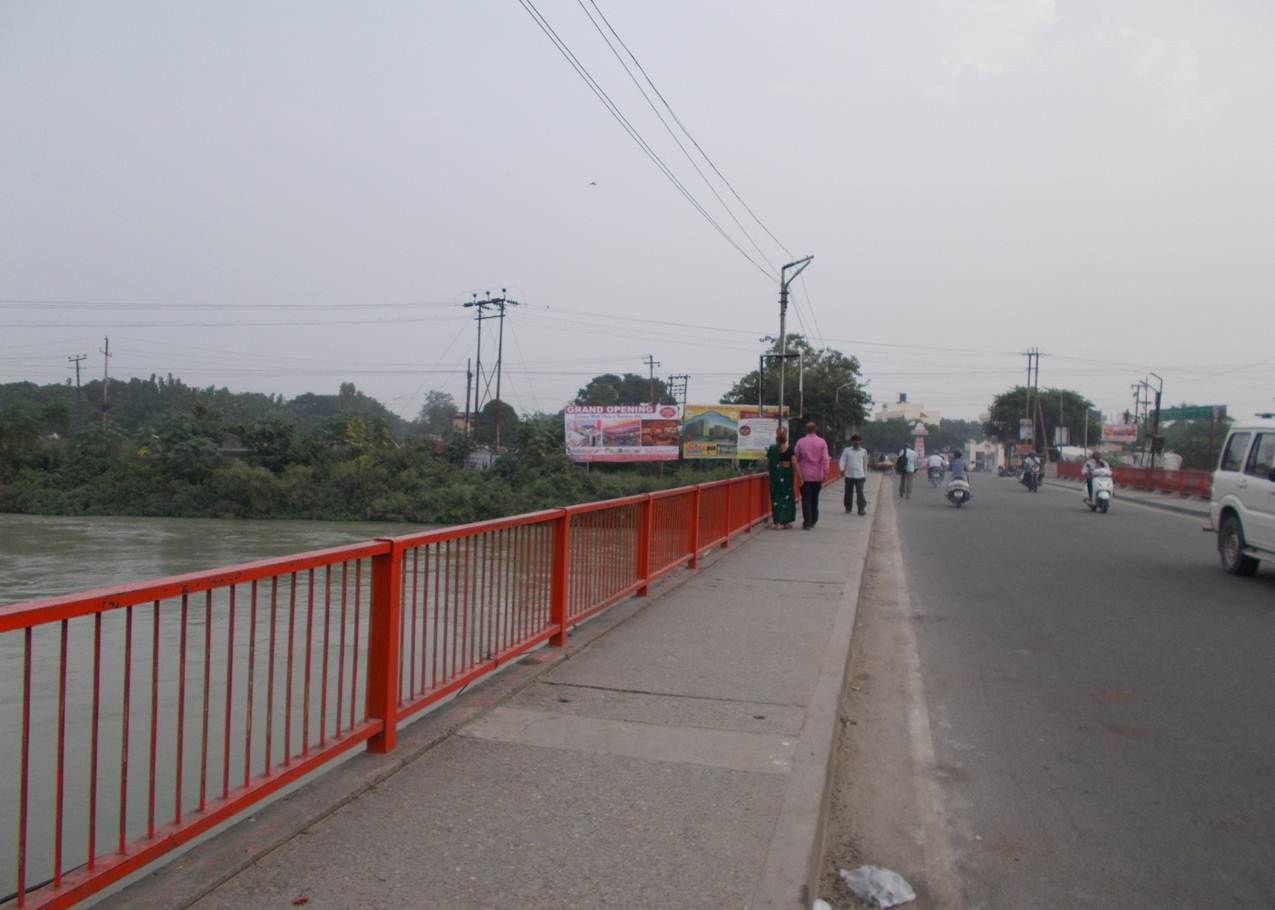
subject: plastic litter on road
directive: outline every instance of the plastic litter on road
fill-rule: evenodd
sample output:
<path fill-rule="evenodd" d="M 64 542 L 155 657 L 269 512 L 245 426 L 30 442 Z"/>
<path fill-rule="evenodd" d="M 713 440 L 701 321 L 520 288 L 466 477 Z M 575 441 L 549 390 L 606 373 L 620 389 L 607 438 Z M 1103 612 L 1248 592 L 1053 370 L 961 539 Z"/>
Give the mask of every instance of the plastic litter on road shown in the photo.
<path fill-rule="evenodd" d="M 864 865 L 850 871 L 841 869 L 839 875 L 852 892 L 875 907 L 882 908 L 889 908 L 915 900 L 915 892 L 908 882 L 898 872 L 874 865 Z"/>

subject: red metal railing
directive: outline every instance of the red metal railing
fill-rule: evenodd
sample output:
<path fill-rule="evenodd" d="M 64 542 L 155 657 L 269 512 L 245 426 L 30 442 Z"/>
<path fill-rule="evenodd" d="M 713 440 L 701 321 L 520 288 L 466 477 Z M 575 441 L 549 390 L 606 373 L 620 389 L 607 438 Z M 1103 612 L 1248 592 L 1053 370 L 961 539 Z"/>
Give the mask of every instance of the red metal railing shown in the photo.
<path fill-rule="evenodd" d="M 0 812 L 0 854 L 15 860 L 0 867 L 0 904 L 9 892 L 18 907 L 70 907 L 364 743 L 376 753 L 394 748 L 397 726 L 535 646 L 565 644 L 568 628 L 633 594 L 646 595 L 651 582 L 685 564 L 694 568 L 705 551 L 767 519 L 769 512 L 767 477 L 758 475 L 403 536 L 95 591 L 0 607 L 0 682 L 22 695 L 8 714 L 0 712 L 0 768 L 15 769 L 16 812 Z"/>
<path fill-rule="evenodd" d="M 1190 496 L 1209 498 L 1211 490 L 1211 472 L 1200 470 L 1176 470 L 1152 469 L 1121 465 L 1116 465 L 1112 468 L 1114 481 L 1118 486 Z M 1081 464 L 1062 462 L 1058 464 L 1058 475 L 1059 479 L 1083 480 Z"/>

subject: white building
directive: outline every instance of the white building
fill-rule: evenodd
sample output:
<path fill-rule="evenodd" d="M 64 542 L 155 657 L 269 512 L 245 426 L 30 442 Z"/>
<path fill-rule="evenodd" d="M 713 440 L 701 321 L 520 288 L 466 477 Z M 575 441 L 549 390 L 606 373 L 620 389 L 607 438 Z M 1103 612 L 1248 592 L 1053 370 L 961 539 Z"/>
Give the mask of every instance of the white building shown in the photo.
<path fill-rule="evenodd" d="M 898 401 L 892 404 L 882 403 L 877 413 L 872 418 L 876 420 L 883 420 L 902 419 L 912 422 L 920 421 L 929 425 L 938 425 L 941 420 L 941 414 L 937 409 L 927 408 L 922 404 L 907 401 L 907 393 L 900 393 Z"/>

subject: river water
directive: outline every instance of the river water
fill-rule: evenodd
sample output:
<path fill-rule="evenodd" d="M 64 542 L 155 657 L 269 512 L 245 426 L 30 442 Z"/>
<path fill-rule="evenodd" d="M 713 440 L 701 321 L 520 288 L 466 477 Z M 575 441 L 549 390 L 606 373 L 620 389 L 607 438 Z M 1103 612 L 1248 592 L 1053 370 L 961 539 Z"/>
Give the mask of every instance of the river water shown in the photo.
<path fill-rule="evenodd" d="M 0 514 L 0 605 L 262 559 L 421 530 L 420 526 L 380 523 L 140 518 L 68 518 Z M 27 887 L 50 877 L 52 855 L 52 792 L 57 705 L 57 625 L 37 630 L 33 642 Z M 64 867 L 70 869 L 85 859 L 86 791 L 90 778 L 85 737 L 91 715 L 92 619 L 72 620 L 69 631 L 66 718 L 67 735 Z M 0 634 L 0 903 L 15 889 L 22 699 L 23 633 Z M 102 726 L 98 772 L 100 807 L 97 829 L 99 849 L 111 849 L 119 823 L 115 797 L 120 775 L 122 648 L 127 634 L 120 611 L 110 611 L 102 621 Z M 134 700 L 127 719 L 130 739 L 128 840 L 145 831 L 145 757 L 148 744 L 151 614 L 146 606 L 135 608 L 131 638 Z M 197 742 L 199 711 L 194 682 L 200 678 L 203 658 L 195 644 L 206 634 L 225 642 L 225 601 L 217 600 L 213 622 L 206 629 L 201 610 L 191 609 L 190 690 L 184 726 L 191 742 Z M 176 667 L 169 660 L 159 672 L 161 740 L 156 785 L 162 796 L 173 786 L 171 742 Z M 161 633 L 165 654 L 172 654 L 178 629 L 169 604 Z M 324 596 L 323 579 L 309 580 L 294 580 L 304 604 L 308 595 Z M 192 747 L 182 760 L 188 782 L 199 776 L 198 756 Z M 214 739 L 208 774 L 219 783 L 219 740 Z M 218 650 L 208 658 L 214 678 L 225 670 L 225 659 Z M 275 719 L 275 730 L 299 726 L 299 708 L 291 720 Z M 254 717 L 257 741 L 264 739 L 264 718 Z M 246 633 L 241 624 L 233 636 L 243 646 Z M 234 737 L 242 736 L 242 719 L 235 718 Z M 214 717 L 222 711 L 214 696 Z"/>

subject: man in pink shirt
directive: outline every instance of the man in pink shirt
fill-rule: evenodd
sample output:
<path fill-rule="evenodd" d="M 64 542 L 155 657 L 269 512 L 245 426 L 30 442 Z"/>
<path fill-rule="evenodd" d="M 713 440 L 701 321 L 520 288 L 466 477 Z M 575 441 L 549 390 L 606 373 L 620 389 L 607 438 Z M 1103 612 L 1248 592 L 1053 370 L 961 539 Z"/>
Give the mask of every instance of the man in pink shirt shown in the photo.
<path fill-rule="evenodd" d="M 813 421 L 805 425 L 805 434 L 795 443 L 794 452 L 802 480 L 801 494 L 803 523 L 802 527 L 806 530 L 813 528 L 818 522 L 818 502 L 824 480 L 828 473 L 830 460 L 827 444 L 816 432 L 817 426 Z"/>

